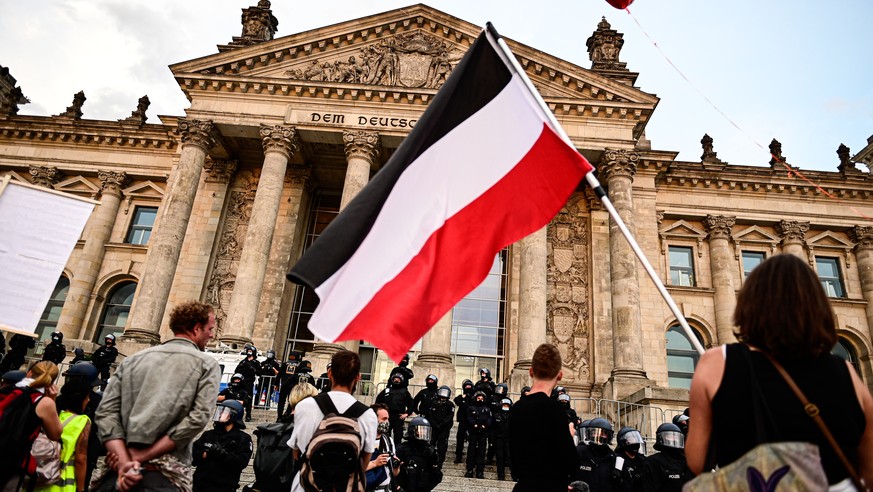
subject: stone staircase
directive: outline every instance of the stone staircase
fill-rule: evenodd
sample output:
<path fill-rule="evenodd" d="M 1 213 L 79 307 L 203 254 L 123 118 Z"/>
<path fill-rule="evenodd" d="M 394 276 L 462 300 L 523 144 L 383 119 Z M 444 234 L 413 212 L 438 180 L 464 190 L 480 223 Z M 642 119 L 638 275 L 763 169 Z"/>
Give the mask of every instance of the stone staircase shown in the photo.
<path fill-rule="evenodd" d="M 485 465 L 484 479 L 464 478 L 466 468 L 464 464 L 454 464 L 456 436 L 454 427 L 449 440 L 448 453 L 443 468 L 443 480 L 433 491 L 438 492 L 500 492 L 512 490 L 515 484 L 509 478 L 509 469 L 506 470 L 506 480 L 501 481 L 497 480 L 496 465 Z M 253 435 L 253 442 L 257 445 L 256 438 L 252 433 L 260 423 L 274 422 L 276 418 L 276 410 L 270 410 L 254 409 L 252 415 L 253 421 L 247 423 L 246 432 Z M 241 486 L 253 483 L 255 479 L 251 461 L 249 466 L 243 471 L 240 481 Z"/>

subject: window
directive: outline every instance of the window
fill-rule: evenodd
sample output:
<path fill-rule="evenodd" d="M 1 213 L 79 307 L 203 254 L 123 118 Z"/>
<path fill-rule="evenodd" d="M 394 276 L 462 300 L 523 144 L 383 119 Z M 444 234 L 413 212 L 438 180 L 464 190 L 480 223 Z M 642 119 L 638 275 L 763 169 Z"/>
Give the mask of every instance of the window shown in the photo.
<path fill-rule="evenodd" d="M 66 277 L 61 276 L 56 285 L 42 315 L 35 331 L 41 341 L 49 338 L 50 333 L 56 330 L 58 321 L 70 286 L 70 282 Z"/>
<path fill-rule="evenodd" d="M 680 286 L 695 286 L 693 260 L 693 251 L 691 247 L 675 246 L 669 246 L 669 259 L 670 281 L 671 285 Z"/>
<path fill-rule="evenodd" d="M 852 345 L 842 338 L 838 338 L 836 344 L 832 350 L 831 353 L 849 362 L 855 369 L 858 374 L 861 375 L 860 366 L 858 360 L 857 354 Z"/>
<path fill-rule="evenodd" d="M 667 330 L 666 335 L 666 346 L 668 377 L 668 386 L 672 388 L 679 388 L 690 389 L 691 380 L 698 361 L 700 356 L 685 333 L 684 329 L 679 325 L 674 325 Z M 700 336 L 695 332 L 696 337 L 700 340 Z"/>
<path fill-rule="evenodd" d="M 829 257 L 817 257 L 815 259 L 818 276 L 823 287 L 826 293 L 829 297 L 842 298 L 846 297 L 840 274 L 839 261 L 837 258 Z"/>
<path fill-rule="evenodd" d="M 94 341 L 98 343 L 102 342 L 106 335 L 113 334 L 117 337 L 122 334 L 126 325 L 131 306 L 137 286 L 136 282 L 124 282 L 113 289 L 109 296 L 100 321 L 99 329 Z"/>
<path fill-rule="evenodd" d="M 766 256 L 764 252 L 754 251 L 742 251 L 742 264 L 743 268 L 744 278 L 748 278 L 748 277 L 752 270 L 765 260 Z"/>
<path fill-rule="evenodd" d="M 157 213 L 157 207 L 136 207 L 133 219 L 127 238 L 126 242 L 131 244 L 142 245 L 146 245 L 150 237 Z"/>

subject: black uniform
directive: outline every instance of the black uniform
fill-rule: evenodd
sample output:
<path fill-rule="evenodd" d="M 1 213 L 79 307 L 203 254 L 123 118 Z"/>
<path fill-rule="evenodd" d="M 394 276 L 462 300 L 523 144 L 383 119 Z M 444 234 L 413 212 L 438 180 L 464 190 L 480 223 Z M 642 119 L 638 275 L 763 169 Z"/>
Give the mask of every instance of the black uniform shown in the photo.
<path fill-rule="evenodd" d="M 395 445 L 399 445 L 402 441 L 404 420 L 399 417 L 403 414 L 409 415 L 413 410 L 413 400 L 408 390 L 401 384 L 395 386 L 393 385 L 386 388 L 377 395 L 376 403 L 382 403 L 388 406 L 389 414 L 389 420 Z"/>
<path fill-rule="evenodd" d="M 86 357 L 82 348 L 78 348 L 74 349 L 74 358 L 70 361 L 69 365 L 72 366 L 76 364 L 78 362 L 85 361 L 89 360 Z"/>
<path fill-rule="evenodd" d="M 401 365 L 394 367 L 390 372 L 388 380 L 390 381 L 393 376 L 398 373 L 402 375 L 404 379 L 402 385 L 403 388 L 408 388 L 408 384 L 410 380 L 414 377 L 413 371 L 407 366 L 407 362 L 402 362 Z"/>
<path fill-rule="evenodd" d="M 258 375 L 260 376 L 256 396 L 256 400 L 259 405 L 261 396 L 266 392 L 265 402 L 268 408 L 272 397 L 272 389 L 278 385 L 278 376 L 281 366 L 274 357 L 269 357 L 261 362 Z"/>
<path fill-rule="evenodd" d="M 13 370 L 18 370 L 24 364 L 27 351 L 34 348 L 36 343 L 34 338 L 20 334 L 15 334 L 9 341 L 9 351 L 0 363 L 0 374 Z"/>
<path fill-rule="evenodd" d="M 279 397 L 277 409 L 277 421 L 282 419 L 285 413 L 284 407 L 291 390 L 296 382 L 295 375 L 295 371 L 299 361 L 297 360 L 292 360 L 282 364 L 278 375 L 279 387 Z"/>
<path fill-rule="evenodd" d="M 118 355 L 118 350 L 114 345 L 110 346 L 104 345 L 98 348 L 92 355 L 91 361 L 98 370 L 100 375 L 100 378 L 103 382 L 102 386 L 104 389 L 110 375 L 110 370 L 111 366 L 115 361 Z"/>
<path fill-rule="evenodd" d="M 251 355 L 241 361 L 234 370 L 234 373 L 240 373 L 243 377 L 243 383 L 247 391 L 250 395 L 254 389 L 255 380 L 260 371 L 260 365 L 255 356 Z M 252 399 L 250 396 L 244 403 L 245 412 L 247 421 L 251 419 Z"/>
<path fill-rule="evenodd" d="M 246 389 L 245 383 L 243 382 L 236 384 L 232 383 L 218 394 L 228 400 L 235 400 L 240 402 L 244 405 L 250 399 L 250 395 Z"/>
<path fill-rule="evenodd" d="M 430 419 L 429 411 L 436 399 L 437 388 L 436 383 L 429 384 L 417 393 L 413 401 L 413 412 L 426 418 Z"/>
<path fill-rule="evenodd" d="M 466 419 L 468 427 L 468 437 L 469 443 L 466 463 L 467 475 L 470 475 L 475 467 L 476 474 L 477 478 L 483 478 L 488 432 L 493 422 L 493 418 L 490 407 L 486 402 L 478 402 L 473 400 L 472 404 L 468 405 L 466 412 Z"/>
<path fill-rule="evenodd" d="M 618 486 L 614 489 L 620 492 L 642 492 L 644 489 L 644 479 L 646 458 L 638 453 L 633 453 L 633 457 L 623 452 L 617 452 L 615 456 L 620 457 L 624 460 L 620 473 Z"/>
<path fill-rule="evenodd" d="M 644 490 L 654 492 L 680 492 L 684 484 L 694 478 L 694 474 L 689 470 L 683 450 L 665 448 L 660 452 L 648 457 L 645 464 L 645 471 Z"/>
<path fill-rule="evenodd" d="M 193 491 L 198 492 L 234 492 L 238 489 L 241 472 L 248 464 L 253 452 L 252 440 L 250 436 L 235 426 L 228 432 L 223 426 L 209 430 L 193 443 L 193 465 L 197 467 L 194 474 Z"/>
<path fill-rule="evenodd" d="M 455 414 L 455 406 L 450 400 L 446 399 L 437 398 L 432 404 L 428 412 L 428 419 L 431 424 L 433 434 L 431 444 L 436 448 L 439 459 L 439 466 L 441 467 L 445 460 L 450 432 L 453 425 L 453 421 Z"/>
<path fill-rule="evenodd" d="M 397 446 L 396 456 L 404 463 L 397 478 L 397 482 L 404 492 L 428 492 L 437 486 L 442 481 L 442 473 L 439 468 L 438 456 L 436 450 L 426 442 L 416 439 L 411 439 Z"/>
<path fill-rule="evenodd" d="M 505 476 L 505 467 L 510 463 L 509 438 L 509 425 L 510 415 L 509 411 L 498 410 L 494 412 L 493 423 L 491 430 L 491 436 L 496 459 L 497 474 L 499 480 L 503 480 Z"/>
<path fill-rule="evenodd" d="M 492 400 L 494 395 L 496 386 L 491 379 L 482 379 L 474 384 L 474 391 L 483 391 L 486 395 L 486 403 Z M 503 398 L 501 395 L 501 399 Z"/>
<path fill-rule="evenodd" d="M 60 364 L 64 360 L 66 356 L 66 348 L 61 342 L 57 342 L 53 340 L 53 341 L 46 346 L 43 353 L 42 360 L 47 360 L 52 362 L 56 364 Z"/>
<path fill-rule="evenodd" d="M 454 402 L 457 408 L 456 419 L 458 423 L 458 427 L 456 437 L 456 456 L 455 463 L 459 464 L 462 463 L 462 458 L 464 451 L 464 444 L 467 437 L 468 427 L 466 417 L 466 410 L 472 399 L 473 392 L 472 385 L 468 388 L 464 388 L 463 394 L 455 397 Z"/>
<path fill-rule="evenodd" d="M 331 391 L 332 386 L 327 372 L 326 371 L 315 380 L 315 385 L 318 390 L 322 393 Z"/>
<path fill-rule="evenodd" d="M 592 491 L 609 491 L 614 489 L 615 485 L 618 481 L 618 474 L 614 467 L 615 465 L 615 454 L 608 446 L 602 445 L 587 445 L 583 443 L 577 446 L 577 453 L 579 457 L 579 469 L 574 480 L 581 480 L 587 483 Z"/>

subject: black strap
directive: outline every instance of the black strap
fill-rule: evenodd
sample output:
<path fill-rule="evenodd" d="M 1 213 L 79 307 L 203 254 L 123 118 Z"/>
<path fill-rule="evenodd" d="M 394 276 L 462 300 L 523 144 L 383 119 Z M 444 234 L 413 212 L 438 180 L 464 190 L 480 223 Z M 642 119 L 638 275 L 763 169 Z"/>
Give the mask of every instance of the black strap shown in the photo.
<path fill-rule="evenodd" d="M 370 408 L 357 400 L 343 413 L 339 413 L 328 393 L 323 393 L 314 397 L 316 402 L 324 416 L 331 414 L 335 414 L 340 416 L 357 419 Z"/>

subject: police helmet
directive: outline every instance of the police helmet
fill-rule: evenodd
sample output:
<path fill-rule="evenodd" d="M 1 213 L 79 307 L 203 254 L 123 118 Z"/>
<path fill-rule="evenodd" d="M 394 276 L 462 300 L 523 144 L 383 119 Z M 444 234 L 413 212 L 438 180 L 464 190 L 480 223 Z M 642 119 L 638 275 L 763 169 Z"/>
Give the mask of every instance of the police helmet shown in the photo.
<path fill-rule="evenodd" d="M 557 400 L 560 403 L 565 404 L 569 406 L 570 402 L 570 398 L 569 395 L 563 393 L 558 395 Z"/>
<path fill-rule="evenodd" d="M 84 349 L 80 347 L 76 347 L 74 350 L 74 353 L 76 357 L 83 358 L 85 354 L 84 351 Z"/>
<path fill-rule="evenodd" d="M 485 401 L 487 397 L 484 391 L 479 390 L 474 393 L 474 399 L 475 401 L 479 401 L 479 398 L 481 395 L 483 403 Z"/>
<path fill-rule="evenodd" d="M 642 454 L 646 454 L 646 448 L 645 441 L 638 430 L 630 427 L 622 427 L 617 435 L 616 450 L 625 450 L 633 452 L 638 452 Z"/>
<path fill-rule="evenodd" d="M 432 434 L 432 428 L 430 423 L 425 417 L 416 417 L 411 420 L 407 428 L 407 439 L 416 439 L 428 443 L 430 442 Z"/>
<path fill-rule="evenodd" d="M 62 342 L 64 337 L 63 333 L 57 331 L 53 332 L 52 332 L 50 337 L 53 341 Z"/>
<path fill-rule="evenodd" d="M 672 420 L 672 423 L 678 427 L 683 434 L 687 436 L 688 432 L 690 418 L 686 415 L 682 414 L 675 415 Z"/>
<path fill-rule="evenodd" d="M 495 389 L 496 394 L 502 396 L 506 396 L 508 392 L 508 387 L 505 383 L 501 383 L 496 386 L 496 391 Z"/>
<path fill-rule="evenodd" d="M 480 380 L 490 380 L 491 378 L 491 373 L 490 369 L 486 368 L 481 368 L 479 371 L 480 376 Z"/>
<path fill-rule="evenodd" d="M 255 346 L 247 346 L 245 352 L 246 356 L 250 356 L 257 357 L 257 350 Z"/>
<path fill-rule="evenodd" d="M 469 379 L 465 379 L 462 383 L 462 387 L 465 392 L 471 390 L 474 386 L 473 382 Z"/>
<path fill-rule="evenodd" d="M 656 432 L 656 441 L 654 445 L 655 449 L 660 451 L 666 448 L 675 449 L 684 449 L 685 437 L 678 426 L 672 423 L 664 423 L 659 426 Z"/>
<path fill-rule="evenodd" d="M 267 350 L 265 355 L 267 359 L 274 359 L 276 354 L 274 350 Z"/>
<path fill-rule="evenodd" d="M 585 429 L 586 433 L 587 441 L 595 445 L 608 445 L 611 443 L 614 431 L 612 426 L 605 418 L 596 418 L 591 420 Z"/>
<path fill-rule="evenodd" d="M 399 366 L 404 367 L 408 366 L 410 359 L 410 358 L 409 354 L 405 354 L 401 360 L 399 364 Z"/>
<path fill-rule="evenodd" d="M 244 410 L 242 404 L 235 400 L 225 400 L 218 403 L 214 412 L 212 419 L 214 423 L 225 424 L 232 422 L 236 424 L 239 429 L 244 429 L 245 425 L 243 421 Z"/>
<path fill-rule="evenodd" d="M 563 394 L 567 394 L 567 391 L 565 387 L 563 386 L 556 386 L 555 388 L 555 392 L 559 395 Z"/>
<path fill-rule="evenodd" d="M 239 373 L 236 373 L 231 376 L 231 384 L 240 383 L 244 380 L 243 375 Z"/>
<path fill-rule="evenodd" d="M 404 376 L 400 373 L 399 372 L 394 374 L 393 374 L 390 379 L 390 386 L 396 388 L 398 388 L 402 386 L 405 380 Z"/>
<path fill-rule="evenodd" d="M 104 341 L 106 345 L 114 345 L 116 340 L 116 339 L 115 335 L 110 333 L 104 337 Z"/>
<path fill-rule="evenodd" d="M 500 406 L 501 410 L 505 411 L 509 411 L 511 409 L 512 405 L 512 401 L 508 398 L 503 398 L 500 402 Z"/>
<path fill-rule="evenodd" d="M 429 374 L 425 379 L 426 385 L 429 386 L 434 386 L 438 384 L 438 380 L 437 376 L 433 374 Z"/>
<path fill-rule="evenodd" d="M 450 398 L 452 393 L 451 388 L 445 385 L 443 385 L 438 389 L 437 394 L 438 398 Z"/>
<path fill-rule="evenodd" d="M 311 362 L 309 361 L 304 360 L 299 362 L 295 369 L 297 373 L 298 372 L 311 372 Z"/>

